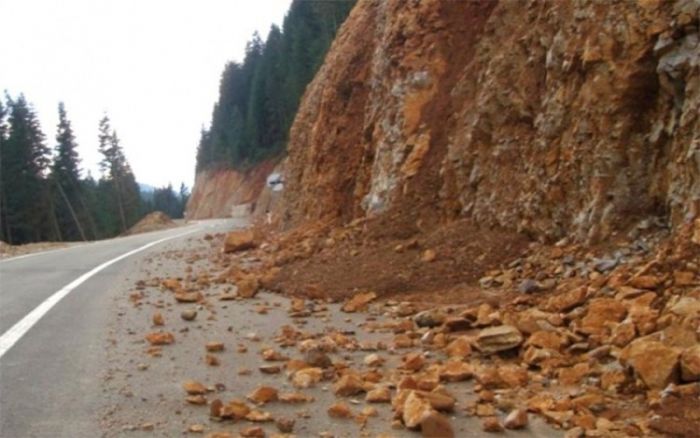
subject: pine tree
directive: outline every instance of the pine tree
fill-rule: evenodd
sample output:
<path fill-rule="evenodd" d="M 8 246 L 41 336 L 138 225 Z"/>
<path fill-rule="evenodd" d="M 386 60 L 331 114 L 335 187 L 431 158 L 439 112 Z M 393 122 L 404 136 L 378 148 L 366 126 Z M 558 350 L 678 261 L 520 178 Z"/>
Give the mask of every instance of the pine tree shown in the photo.
<path fill-rule="evenodd" d="M 28 104 L 24 96 L 20 94 L 16 100 L 7 97 L 9 114 L 6 138 L 3 142 L 1 178 L 2 210 L 4 229 L 4 238 L 10 243 L 24 243 L 32 241 L 51 240 L 56 237 L 48 211 L 45 207 L 51 203 L 45 179 L 45 173 L 49 163 L 48 150 L 44 142 L 44 136 L 33 108 Z"/>
<path fill-rule="evenodd" d="M 57 129 L 55 153 L 49 180 L 53 194 L 53 205 L 60 236 L 65 240 L 74 240 L 78 239 L 87 240 L 86 229 L 88 221 L 88 213 L 85 208 L 80 181 L 79 157 L 76 150 L 77 145 L 70 122 L 67 117 L 65 105 L 61 102 L 58 107 L 59 117 L 59 123 Z"/>

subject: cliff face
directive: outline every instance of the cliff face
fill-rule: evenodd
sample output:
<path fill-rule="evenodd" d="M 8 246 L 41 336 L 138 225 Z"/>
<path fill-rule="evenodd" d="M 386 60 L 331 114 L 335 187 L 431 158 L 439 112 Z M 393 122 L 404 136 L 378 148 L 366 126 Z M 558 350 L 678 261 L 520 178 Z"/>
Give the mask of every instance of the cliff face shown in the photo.
<path fill-rule="evenodd" d="M 367 214 L 406 219 L 424 226 L 458 217 L 474 218 L 477 222 L 549 238 L 575 234 L 580 239 L 599 240 L 643 217 L 660 216 L 674 224 L 700 212 L 700 48 L 698 41 L 700 3 L 694 0 L 621 2 L 517 2 L 371 1 L 360 1 L 343 26 L 314 81 L 309 85 L 291 131 L 285 193 L 279 210 L 288 225 L 321 218 L 345 222 Z"/>
<path fill-rule="evenodd" d="M 231 217 L 231 209 L 233 205 L 256 202 L 265 187 L 267 177 L 275 167 L 275 161 L 265 161 L 246 171 L 239 171 L 226 169 L 222 170 L 199 172 L 196 177 L 194 187 L 186 208 L 187 219 L 201 219 L 227 217 Z"/>

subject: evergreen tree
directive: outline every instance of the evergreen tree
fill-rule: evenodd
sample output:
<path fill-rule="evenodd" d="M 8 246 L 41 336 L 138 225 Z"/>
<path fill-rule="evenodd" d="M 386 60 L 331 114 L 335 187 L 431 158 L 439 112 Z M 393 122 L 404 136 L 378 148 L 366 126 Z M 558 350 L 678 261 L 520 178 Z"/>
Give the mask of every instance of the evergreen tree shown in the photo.
<path fill-rule="evenodd" d="M 51 204 L 45 181 L 45 174 L 49 163 L 48 150 L 44 142 L 44 136 L 33 108 L 28 104 L 24 96 L 20 95 L 15 101 L 7 96 L 7 104 L 9 112 L 7 132 L 2 143 L 0 187 L 2 202 L 3 239 L 11 243 L 24 243 L 32 241 L 51 240 L 55 237 L 55 227 L 45 206 Z"/>
<path fill-rule="evenodd" d="M 63 103 L 58 103 L 59 121 L 57 129 L 55 153 L 50 176 L 51 187 L 53 194 L 53 200 L 54 214 L 62 240 L 87 240 L 88 218 L 88 213 L 85 208 L 80 180 L 79 158 L 76 150 L 77 146 L 74 134 Z"/>

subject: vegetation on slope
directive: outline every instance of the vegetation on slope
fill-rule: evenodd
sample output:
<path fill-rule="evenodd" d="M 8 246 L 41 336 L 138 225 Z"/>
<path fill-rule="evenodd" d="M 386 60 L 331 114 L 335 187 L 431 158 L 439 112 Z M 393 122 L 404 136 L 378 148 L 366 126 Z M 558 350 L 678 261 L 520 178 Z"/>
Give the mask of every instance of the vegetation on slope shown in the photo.
<path fill-rule="evenodd" d="M 248 44 L 243 63 L 231 62 L 226 65 L 221 78 L 219 99 L 214 108 L 210 128 L 202 130 L 197 156 L 197 171 L 218 168 L 244 168 L 283 151 L 287 141 L 287 136 L 306 85 L 311 81 L 337 31 L 354 4 L 355 0 L 319 1 L 310 0 L 304 1 L 294 0 L 284 20 L 282 29 L 273 25 L 265 41 L 256 33 Z"/>

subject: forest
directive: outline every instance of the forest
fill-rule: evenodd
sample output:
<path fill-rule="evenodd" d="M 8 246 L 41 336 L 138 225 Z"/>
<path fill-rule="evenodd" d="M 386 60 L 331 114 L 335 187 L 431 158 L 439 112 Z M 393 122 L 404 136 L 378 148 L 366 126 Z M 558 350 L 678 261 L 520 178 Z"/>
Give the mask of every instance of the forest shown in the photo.
<path fill-rule="evenodd" d="M 59 102 L 57 132 L 53 147 L 48 147 L 46 137 L 41 128 L 36 111 L 22 94 L 13 99 L 7 92 L 4 101 L 0 100 L 0 240 L 12 244 L 42 241 L 65 241 L 92 240 L 111 237 L 124 233 L 149 211 L 164 210 L 173 217 L 182 217 L 188 194 L 184 185 L 177 195 L 170 186 L 157 189 L 147 198 L 142 197 L 136 178 L 125 156 L 118 136 L 107 115 L 100 119 L 97 146 L 100 153 L 100 178 L 96 180 L 89 172 L 84 177 L 77 149 L 78 144 L 64 104 Z"/>
<path fill-rule="evenodd" d="M 291 5 L 281 29 L 273 24 L 264 42 L 257 33 L 247 45 L 243 62 L 230 62 L 225 67 L 220 80 L 219 100 L 215 104 L 209 129 L 202 129 L 197 155 L 197 171 L 220 168 L 243 169 L 264 159 L 282 153 L 285 148 L 289 131 L 305 88 L 317 71 L 338 29 L 354 5 L 355 0 L 339 0 L 335 1 L 295 0 Z"/>

